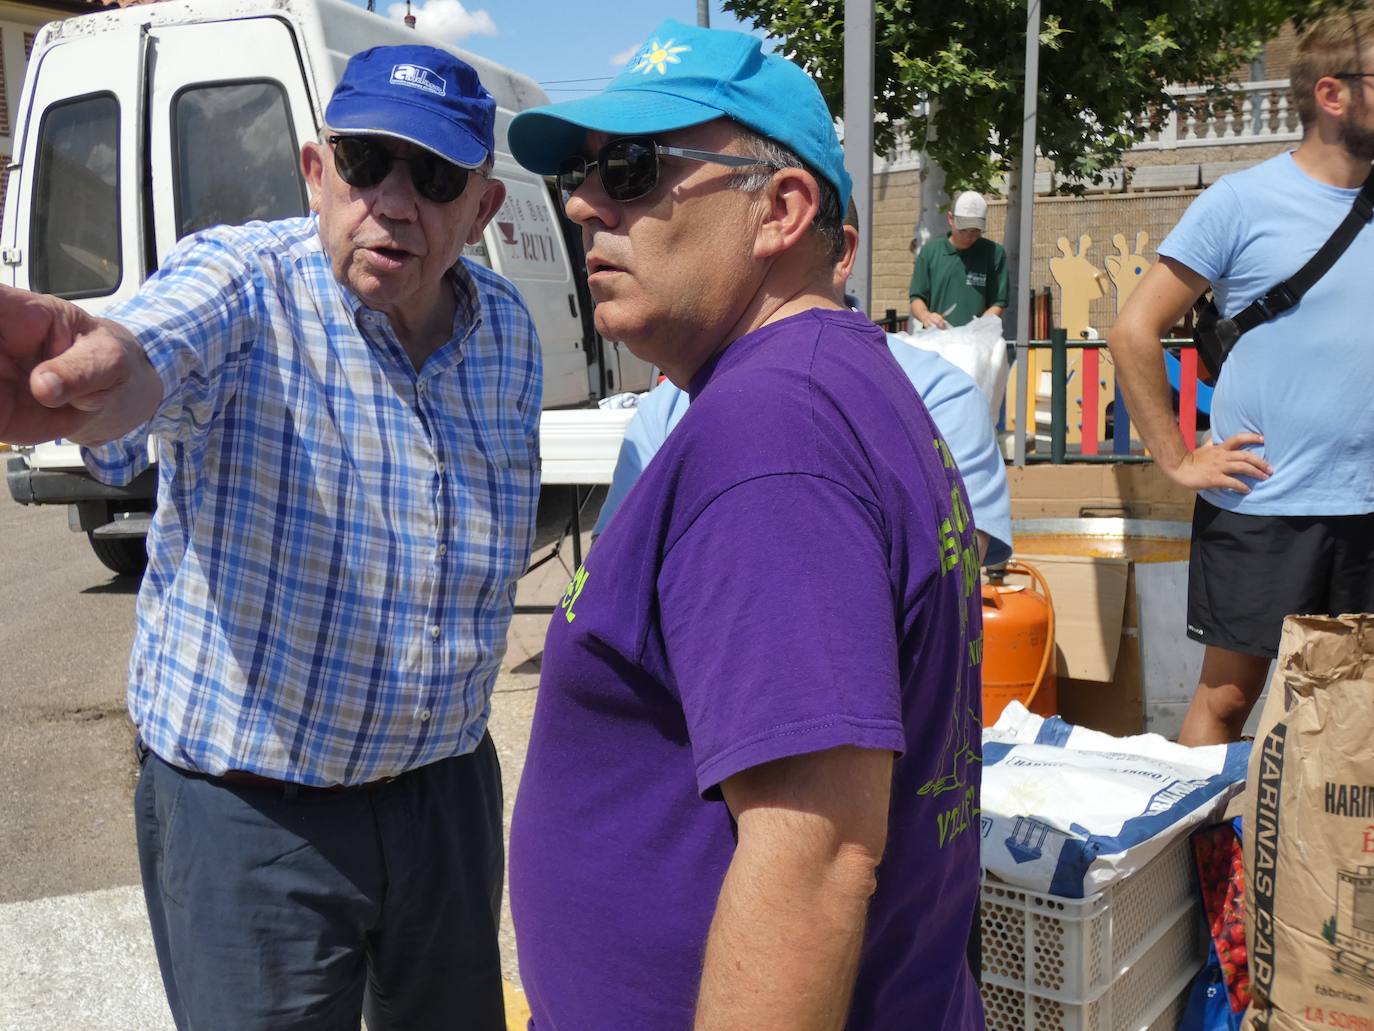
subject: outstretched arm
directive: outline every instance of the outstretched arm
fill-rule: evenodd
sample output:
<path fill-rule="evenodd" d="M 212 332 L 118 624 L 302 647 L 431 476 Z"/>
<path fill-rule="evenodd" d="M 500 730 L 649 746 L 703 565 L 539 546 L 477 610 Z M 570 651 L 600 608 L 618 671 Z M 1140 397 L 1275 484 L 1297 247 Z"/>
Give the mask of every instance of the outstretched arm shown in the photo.
<path fill-rule="evenodd" d="M 17 444 L 33 444 L 61 437 L 92 445 L 114 440 L 149 420 L 162 399 L 162 382 L 131 333 L 115 322 L 94 318 L 69 302 L 53 297 L 0 286 L 0 440 Z"/>
<path fill-rule="evenodd" d="M 1174 418 L 1171 395 L 1165 372 L 1161 340 L 1209 286 L 1205 278 L 1172 258 L 1163 257 L 1145 273 L 1109 332 L 1108 342 L 1119 382 L 1133 421 L 1158 465 L 1172 480 L 1192 489 L 1225 488 L 1248 494 L 1248 488 L 1237 476 L 1266 479 L 1272 470 L 1261 456 L 1244 450 L 1245 445 L 1262 443 L 1262 437 L 1253 433 L 1239 433 L 1221 443 L 1188 450 Z"/>

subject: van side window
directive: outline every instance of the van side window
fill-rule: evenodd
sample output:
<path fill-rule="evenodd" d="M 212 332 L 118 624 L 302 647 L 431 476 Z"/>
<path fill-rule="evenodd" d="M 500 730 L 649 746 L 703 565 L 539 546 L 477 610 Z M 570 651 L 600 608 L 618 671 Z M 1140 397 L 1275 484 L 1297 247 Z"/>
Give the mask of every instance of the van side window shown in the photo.
<path fill-rule="evenodd" d="M 175 211 L 178 238 L 211 226 L 302 215 L 307 211 L 305 188 L 299 169 L 299 150 L 289 117 L 286 96 L 280 84 L 268 80 L 191 86 L 177 94 L 173 100 Z"/>
<path fill-rule="evenodd" d="M 39 130 L 39 146 L 34 177 L 30 239 L 30 289 L 67 298 L 91 297 L 113 293 L 122 279 L 119 213 L 119 106 L 113 94 L 94 94 L 53 105 L 44 113 Z"/>

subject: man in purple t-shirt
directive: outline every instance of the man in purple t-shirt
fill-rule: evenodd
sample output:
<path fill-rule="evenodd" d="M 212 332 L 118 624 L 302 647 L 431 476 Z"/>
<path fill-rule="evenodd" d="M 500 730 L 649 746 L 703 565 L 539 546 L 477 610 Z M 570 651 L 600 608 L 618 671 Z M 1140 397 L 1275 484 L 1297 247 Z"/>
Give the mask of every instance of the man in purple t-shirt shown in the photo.
<path fill-rule="evenodd" d="M 983 1028 L 983 1012 L 963 948 L 975 913 L 978 876 L 981 616 L 974 528 L 953 459 L 877 326 L 844 308 L 832 282 L 850 184 L 828 112 L 814 82 L 784 58 L 762 54 L 757 38 L 666 22 L 603 95 L 521 113 L 509 129 L 513 155 L 533 171 L 562 174 L 569 216 L 582 226 L 598 329 L 664 370 L 693 403 L 565 592 L 547 637 L 540 696 L 511 836 L 511 889 L 521 967 L 537 1031 L 714 1028 Z"/>

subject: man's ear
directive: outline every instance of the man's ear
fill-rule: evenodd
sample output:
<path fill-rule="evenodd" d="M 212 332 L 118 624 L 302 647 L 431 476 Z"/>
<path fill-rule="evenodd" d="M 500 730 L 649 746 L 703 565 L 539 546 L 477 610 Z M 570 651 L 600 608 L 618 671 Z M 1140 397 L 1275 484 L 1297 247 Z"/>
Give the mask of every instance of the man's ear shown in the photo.
<path fill-rule="evenodd" d="M 322 180 L 325 173 L 324 164 L 326 158 L 323 145 L 314 141 L 307 141 L 302 147 L 300 158 L 300 166 L 308 188 L 311 212 L 319 212 L 319 197 L 322 187 Z"/>
<path fill-rule="evenodd" d="M 478 243 L 486 226 L 500 209 L 506 196 L 506 188 L 502 180 L 491 178 L 482 178 L 483 193 L 478 205 L 478 209 L 465 239 L 466 244 L 471 245 Z"/>
<path fill-rule="evenodd" d="M 809 231 L 819 210 L 820 188 L 815 178 L 806 170 L 798 168 L 784 168 L 775 172 L 764 191 L 767 207 L 757 232 L 753 252 L 755 258 L 774 257 L 794 247 Z"/>
<path fill-rule="evenodd" d="M 1314 84 L 1314 97 L 1319 111 L 1336 120 L 1341 119 L 1350 107 L 1352 96 L 1352 88 L 1348 83 L 1331 76 L 1323 76 Z M 1357 89 L 1360 84 L 1356 82 Z"/>

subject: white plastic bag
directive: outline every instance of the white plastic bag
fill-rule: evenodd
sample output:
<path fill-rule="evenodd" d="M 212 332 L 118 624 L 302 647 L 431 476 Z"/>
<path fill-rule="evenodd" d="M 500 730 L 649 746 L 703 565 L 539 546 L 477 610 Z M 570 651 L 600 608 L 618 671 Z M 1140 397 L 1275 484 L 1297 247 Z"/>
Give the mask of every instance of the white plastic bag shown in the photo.
<path fill-rule="evenodd" d="M 632 409 L 637 407 L 641 398 L 647 395 L 630 392 L 622 392 L 600 399 L 597 406 L 603 410 Z"/>
<path fill-rule="evenodd" d="M 1248 743 L 1190 749 L 1153 734 L 1121 738 L 1074 726 L 1057 717 L 1046 719 L 1029 713 L 1020 703 L 1011 702 L 994 727 L 984 731 L 984 761 L 981 800 L 982 867 L 1010 884 L 1069 898 L 1084 898 L 1141 868 L 1180 835 L 1213 818 L 1244 785 L 1249 753 Z"/>
<path fill-rule="evenodd" d="M 990 416 L 995 423 L 1000 413 L 1009 373 L 1009 368 L 1001 318 L 995 315 L 982 315 L 963 326 L 944 329 L 922 329 L 915 333 L 900 333 L 895 336 L 909 345 L 936 353 L 971 376 L 988 400 Z"/>

